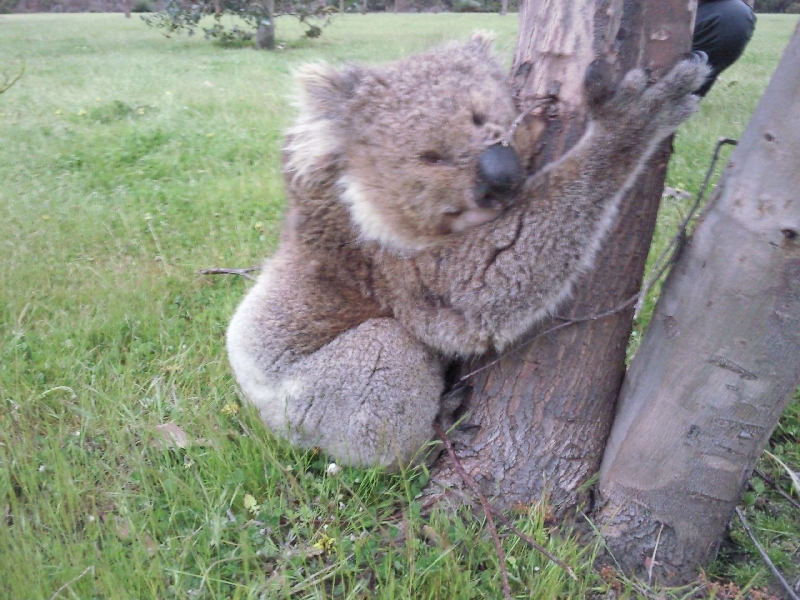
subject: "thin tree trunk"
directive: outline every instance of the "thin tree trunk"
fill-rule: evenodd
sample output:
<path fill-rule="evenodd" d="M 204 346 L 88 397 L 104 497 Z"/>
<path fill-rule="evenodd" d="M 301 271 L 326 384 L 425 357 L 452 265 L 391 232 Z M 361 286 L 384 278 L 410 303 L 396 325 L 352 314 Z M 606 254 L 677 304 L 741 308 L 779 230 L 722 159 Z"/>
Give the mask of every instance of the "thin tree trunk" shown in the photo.
<path fill-rule="evenodd" d="M 256 33 L 256 37 L 255 48 L 260 49 L 275 50 L 275 30 L 274 7 L 274 0 L 265 0 L 265 6 L 267 9 L 268 17 L 262 20 L 259 24 Z"/>
<path fill-rule="evenodd" d="M 626 379 L 601 471 L 599 495 L 603 505 L 596 518 L 617 561 L 630 571 L 641 572 L 658 542 L 655 572 L 668 582 L 688 581 L 696 576 L 696 568 L 712 559 L 759 456 L 800 379 L 800 178 L 800 31 L 795 34 L 730 162 L 709 211 L 699 224 L 664 287 L 652 321 Z"/>
<path fill-rule="evenodd" d="M 127 18 L 131 18 L 132 2 L 132 0 L 125 0 L 125 17 Z"/>
<path fill-rule="evenodd" d="M 492 355 L 463 367 L 466 374 L 484 368 L 468 380 L 473 386 L 468 402 L 471 422 L 480 426 L 472 445 L 460 455 L 465 467 L 500 507 L 538 502 L 546 491 L 557 513 L 569 510 L 581 500 L 581 489 L 598 469 L 624 370 L 625 351 L 631 328 L 632 312 L 627 310 L 598 321 L 576 325 L 549 334 L 492 364 Z M 690 46 L 694 7 L 676 0 L 643 3 L 618 1 L 554 1 L 521 3 L 520 27 L 511 83 L 521 110 L 540 100 L 550 100 L 541 116 L 529 118 L 516 132 L 524 163 L 531 172 L 561 155 L 581 137 L 587 112 L 582 98 L 585 69 L 596 57 L 606 61 L 617 79 L 634 66 L 648 66 L 659 74 Z M 562 317 L 578 317 L 606 312 L 638 290 L 654 226 L 670 149 L 667 143 L 655 157 L 651 166 L 622 204 L 618 222 L 597 259 L 595 270 L 581 279 L 572 304 L 562 310 Z M 432 473 L 435 483 L 459 486 L 458 477 L 443 460 Z"/>
<path fill-rule="evenodd" d="M 345 10 L 345 1 L 343 0 L 339 0 L 339 4 L 340 14 L 344 14 Z"/>
<path fill-rule="evenodd" d="M 508 4 L 508 0 L 501 0 L 501 5 L 500 16 L 506 16 L 507 14 Z"/>

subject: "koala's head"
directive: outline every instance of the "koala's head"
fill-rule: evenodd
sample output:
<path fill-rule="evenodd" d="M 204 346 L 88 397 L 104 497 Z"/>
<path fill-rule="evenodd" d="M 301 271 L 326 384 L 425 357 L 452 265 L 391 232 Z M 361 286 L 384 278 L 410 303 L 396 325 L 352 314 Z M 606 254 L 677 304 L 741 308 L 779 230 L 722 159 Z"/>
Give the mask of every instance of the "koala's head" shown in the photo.
<path fill-rule="evenodd" d="M 300 115 L 288 134 L 286 167 L 296 182 L 311 181 L 335 168 L 341 200 L 346 204 L 362 239 L 377 241 L 387 248 L 415 250 L 495 219 L 513 201 L 515 189 L 523 174 L 514 148 L 500 143 L 517 114 L 508 86 L 507 74 L 491 52 L 491 41 L 486 35 L 474 34 L 467 43 L 450 43 L 424 54 L 383 66 L 348 66 L 338 70 L 326 65 L 309 65 L 298 72 Z"/>

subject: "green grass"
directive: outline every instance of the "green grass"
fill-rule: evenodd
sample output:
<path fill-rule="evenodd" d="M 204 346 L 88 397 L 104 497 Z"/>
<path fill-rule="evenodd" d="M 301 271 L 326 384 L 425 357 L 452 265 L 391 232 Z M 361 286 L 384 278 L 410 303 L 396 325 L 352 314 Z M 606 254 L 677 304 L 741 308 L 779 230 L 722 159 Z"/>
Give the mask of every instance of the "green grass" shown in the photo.
<path fill-rule="evenodd" d="M 248 286 L 241 278 L 198 276 L 201 267 L 254 265 L 275 248 L 285 198 L 280 177 L 279 152 L 282 132 L 292 117 L 290 72 L 309 59 L 388 61 L 482 28 L 496 31 L 500 52 L 510 61 L 517 24 L 516 15 L 350 15 L 335 20 L 318 41 L 300 40 L 301 29 L 286 19 L 278 22 L 279 52 L 221 48 L 198 37 L 169 39 L 122 15 L 12 15 L 0 17 L 0 71 L 15 72 L 25 60 L 26 75 L 0 99 L 0 597 L 49 599 L 62 585 L 92 568 L 60 593 L 62 598 L 495 598 L 501 594 L 496 554 L 477 514 L 420 516 L 419 491 L 427 480 L 423 471 L 396 476 L 346 469 L 337 477 L 327 476 L 324 457 L 296 451 L 273 439 L 241 404 L 224 353 L 223 336 L 230 314 Z M 739 137 L 797 19 L 763 14 L 749 51 L 722 79 L 678 137 L 668 185 L 695 191 L 718 136 Z M 521 598 L 581 598 L 612 586 L 591 569 L 592 548 L 544 526 L 545 507 L 533 507 L 517 521 L 579 571 L 577 583 L 512 537 L 505 538 L 514 592 Z M 799 517 L 766 488 L 750 493 L 748 513 L 776 561 L 789 575 L 798 576 Z M 734 541 L 712 571 L 741 585 L 767 585 L 771 579 L 737 528 Z M 773 437 L 772 451 L 795 469 L 800 468 L 800 409 L 795 402 Z M 668 201 L 662 211 L 653 252 L 664 246 L 685 208 Z M 158 448 L 156 426 L 173 421 L 191 438 L 186 448 Z M 760 467 L 779 477 L 782 469 L 768 458 Z M 243 499 L 250 494 L 258 505 L 248 510 Z M 645 323 L 653 306 L 650 299 L 641 318 Z"/>

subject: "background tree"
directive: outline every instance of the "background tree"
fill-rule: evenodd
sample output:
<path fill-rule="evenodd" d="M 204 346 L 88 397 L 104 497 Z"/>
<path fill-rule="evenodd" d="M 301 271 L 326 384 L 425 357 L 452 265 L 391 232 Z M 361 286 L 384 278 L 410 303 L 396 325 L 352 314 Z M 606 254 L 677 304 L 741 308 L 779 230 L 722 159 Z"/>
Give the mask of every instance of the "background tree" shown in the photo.
<path fill-rule="evenodd" d="M 755 0 L 752 5 L 756 12 L 769 13 L 800 13 L 800 3 L 795 0 Z"/>
<path fill-rule="evenodd" d="M 305 36 L 312 38 L 318 38 L 336 11 L 335 7 L 313 0 L 198 0 L 168 0 L 163 10 L 153 14 L 142 15 L 142 19 L 150 26 L 164 30 L 168 34 L 185 32 L 192 36 L 197 28 L 201 27 L 207 38 L 214 38 L 226 44 L 255 40 L 256 47 L 260 49 L 275 49 L 275 18 L 281 16 L 293 16 L 306 27 Z M 241 21 L 226 26 L 221 19 L 225 15 L 236 17 Z M 200 21 L 205 17 L 213 17 L 215 22 L 209 27 L 202 27 Z"/>

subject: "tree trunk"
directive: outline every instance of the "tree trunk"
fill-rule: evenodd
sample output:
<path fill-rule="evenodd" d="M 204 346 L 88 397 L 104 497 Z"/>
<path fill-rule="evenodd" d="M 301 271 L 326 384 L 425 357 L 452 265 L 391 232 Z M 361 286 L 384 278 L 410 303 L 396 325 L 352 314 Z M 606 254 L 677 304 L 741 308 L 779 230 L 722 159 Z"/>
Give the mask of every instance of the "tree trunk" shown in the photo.
<path fill-rule="evenodd" d="M 506 16 L 507 14 L 508 4 L 508 0 L 501 0 L 501 5 L 500 16 Z"/>
<path fill-rule="evenodd" d="M 471 423 L 481 426 L 471 446 L 459 454 L 465 467 L 500 508 L 540 501 L 546 491 L 556 513 L 564 513 L 583 499 L 582 488 L 598 469 L 624 370 L 625 351 L 631 328 L 632 310 L 626 310 L 609 317 L 565 328 L 545 336 L 494 363 L 495 357 L 487 356 L 462 368 L 466 375 L 483 368 L 468 379 L 473 388 L 467 402 Z M 520 27 L 511 83 L 521 110 L 547 100 L 539 115 L 529 117 L 516 131 L 523 162 L 531 173 L 562 154 L 580 138 L 585 125 L 586 110 L 583 99 L 584 72 L 595 57 L 604 60 L 616 81 L 634 66 L 648 66 L 659 74 L 690 46 L 695 5 L 675 0 L 640 2 L 555 0 L 548 2 L 522 2 L 520 9 Z M 579 317 L 606 312 L 638 291 L 654 225 L 671 147 L 666 143 L 622 205 L 618 222 L 596 260 L 596 269 L 580 280 L 573 302 L 560 313 L 565 317 Z M 460 486 L 460 480 L 444 460 L 432 471 L 433 481 L 444 486 Z"/>
<path fill-rule="evenodd" d="M 665 581 L 678 583 L 696 577 L 696 568 L 713 559 L 738 500 L 771 433 L 800 380 L 800 189 L 800 44 L 800 30 L 791 41 L 730 162 L 710 206 L 665 284 L 651 323 L 627 377 L 602 466 L 599 493 L 603 505 L 597 516 L 610 550 L 626 570 L 641 572 L 658 543 L 655 572 Z"/>
<path fill-rule="evenodd" d="M 345 1 L 343 0 L 339 0 L 339 4 L 340 14 L 344 14 L 345 10 Z"/>
<path fill-rule="evenodd" d="M 125 17 L 127 18 L 131 18 L 132 2 L 132 0 L 125 0 Z"/>
<path fill-rule="evenodd" d="M 274 8 L 274 0 L 265 0 L 265 6 L 267 10 L 268 17 L 263 19 L 259 24 L 256 33 L 256 38 L 255 45 L 256 49 L 260 49 L 275 50 L 275 31 Z"/>

